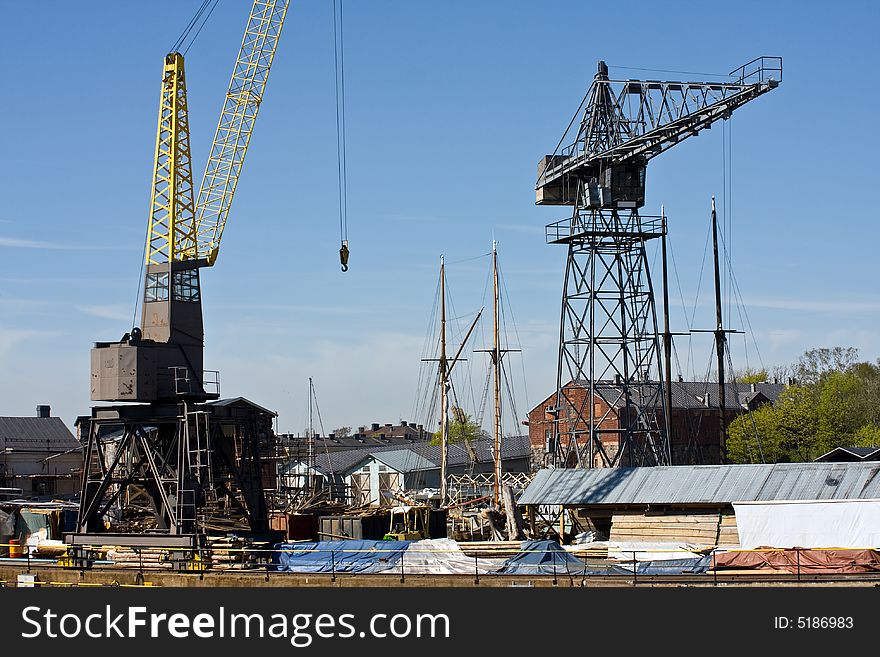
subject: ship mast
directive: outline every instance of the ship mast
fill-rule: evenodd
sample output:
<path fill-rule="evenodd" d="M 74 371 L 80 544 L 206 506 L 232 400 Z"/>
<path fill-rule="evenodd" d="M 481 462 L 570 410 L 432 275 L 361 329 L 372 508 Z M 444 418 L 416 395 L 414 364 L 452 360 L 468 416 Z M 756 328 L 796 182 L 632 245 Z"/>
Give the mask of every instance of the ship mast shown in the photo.
<path fill-rule="evenodd" d="M 499 290 L 496 243 L 493 239 L 492 251 L 493 263 L 493 287 L 494 291 L 493 308 L 494 313 L 493 334 L 493 345 L 492 356 L 494 372 L 494 456 L 495 460 L 494 469 L 494 497 L 496 505 L 500 504 L 501 496 L 502 463 L 501 456 L 501 358 L 499 332 Z"/>
<path fill-rule="evenodd" d="M 447 474 L 448 452 L 448 403 L 449 371 L 446 353 L 446 327 L 445 304 L 445 265 L 443 256 L 441 256 L 440 273 L 440 298 L 441 320 L 439 372 L 439 380 L 441 399 L 441 437 L 440 441 L 441 453 L 440 475 L 441 479 L 440 486 L 440 503 L 441 507 L 447 503 Z"/>

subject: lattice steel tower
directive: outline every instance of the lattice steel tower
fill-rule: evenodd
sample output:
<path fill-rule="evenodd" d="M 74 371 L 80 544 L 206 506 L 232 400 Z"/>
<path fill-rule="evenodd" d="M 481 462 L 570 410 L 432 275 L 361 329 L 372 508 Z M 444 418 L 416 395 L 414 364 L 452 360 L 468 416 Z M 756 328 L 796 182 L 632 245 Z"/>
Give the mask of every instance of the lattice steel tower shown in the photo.
<path fill-rule="evenodd" d="M 546 226 L 547 243 L 568 245 L 562 305 L 555 405 L 547 409 L 554 421 L 549 449 L 557 466 L 569 467 L 670 465 L 671 461 L 670 439 L 664 425 L 665 408 L 659 339 L 646 242 L 662 235 L 661 217 L 641 215 L 638 209 L 644 206 L 646 165 L 650 159 L 722 118 L 726 119 L 736 109 L 780 84 L 783 60 L 777 57 L 760 57 L 730 73 L 730 82 L 671 82 L 609 79 L 607 65 L 600 61 L 594 80 L 554 153 L 540 159 L 536 204 L 573 206 L 572 216 Z"/>

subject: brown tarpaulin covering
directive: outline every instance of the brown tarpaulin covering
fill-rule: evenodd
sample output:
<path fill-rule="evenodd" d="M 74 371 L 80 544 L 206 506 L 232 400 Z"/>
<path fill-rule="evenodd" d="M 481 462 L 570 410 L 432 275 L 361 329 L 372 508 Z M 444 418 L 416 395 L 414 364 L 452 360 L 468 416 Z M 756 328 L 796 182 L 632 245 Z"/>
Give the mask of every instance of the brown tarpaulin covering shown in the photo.
<path fill-rule="evenodd" d="M 782 549 L 758 548 L 762 551 L 741 551 L 717 552 L 713 555 L 714 567 L 719 570 L 725 568 L 732 569 L 781 570 L 794 573 L 818 574 L 880 572 L 880 552 L 873 549 L 804 549 L 800 548 Z"/>

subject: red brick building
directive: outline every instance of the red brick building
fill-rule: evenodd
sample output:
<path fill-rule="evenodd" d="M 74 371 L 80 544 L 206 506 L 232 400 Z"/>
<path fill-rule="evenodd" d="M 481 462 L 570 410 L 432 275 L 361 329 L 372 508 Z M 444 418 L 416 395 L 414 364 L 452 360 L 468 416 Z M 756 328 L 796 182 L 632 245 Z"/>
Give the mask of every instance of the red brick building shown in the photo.
<path fill-rule="evenodd" d="M 672 464 L 714 464 L 722 462 L 723 447 L 721 443 L 719 429 L 719 391 L 717 383 L 678 381 L 672 383 L 671 438 Z M 725 419 L 727 424 L 740 415 L 765 403 L 774 403 L 785 386 L 778 383 L 738 384 L 727 383 L 725 387 Z M 540 467 L 546 464 L 548 451 L 554 439 L 556 395 L 555 391 L 528 413 L 529 436 L 533 451 L 534 462 Z M 593 400 L 593 412 L 601 430 L 619 429 L 619 418 L 624 406 L 618 401 L 622 398 L 620 385 L 603 382 L 596 390 Z M 589 412 L 586 397 L 590 391 L 584 384 L 568 383 L 565 394 L 572 405 L 582 408 L 582 414 L 588 416 Z M 618 452 L 617 435 L 604 432 L 599 435 L 603 448 L 611 459 Z M 565 419 L 560 419 L 560 433 L 564 436 L 570 435 L 573 428 L 577 432 L 587 432 L 586 422 L 573 427 Z M 657 421 L 663 423 L 662 409 L 658 408 Z M 601 467 L 602 463 L 597 453 L 594 467 Z"/>

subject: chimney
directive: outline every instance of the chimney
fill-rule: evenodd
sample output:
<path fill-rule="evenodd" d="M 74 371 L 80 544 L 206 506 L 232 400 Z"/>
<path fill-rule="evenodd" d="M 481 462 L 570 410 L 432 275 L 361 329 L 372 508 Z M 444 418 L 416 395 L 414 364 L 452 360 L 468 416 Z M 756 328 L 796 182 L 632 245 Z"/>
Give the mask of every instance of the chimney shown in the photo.
<path fill-rule="evenodd" d="M 359 427 L 358 428 L 357 433 L 363 434 L 366 430 L 366 428 L 365 426 L 361 426 Z"/>
<path fill-rule="evenodd" d="M 683 383 L 683 377 L 680 373 L 678 376 L 678 381 L 679 383 Z"/>
<path fill-rule="evenodd" d="M 371 427 L 372 429 L 372 431 L 378 431 L 380 426 L 379 423 L 372 423 Z"/>
<path fill-rule="evenodd" d="M 50 417 L 50 405 L 38 405 L 36 408 L 37 417 L 42 418 L 46 418 Z"/>
<path fill-rule="evenodd" d="M 750 389 L 752 393 L 756 392 L 756 384 L 751 382 Z"/>
<path fill-rule="evenodd" d="M 401 425 L 402 427 L 406 427 L 408 426 L 408 422 L 403 420 L 401 420 Z"/>
<path fill-rule="evenodd" d="M 778 378 L 776 377 L 773 378 L 773 383 L 776 384 L 780 383 L 779 382 Z"/>
<path fill-rule="evenodd" d="M 622 378 L 620 374 L 615 374 L 614 377 L 614 381 L 615 385 L 622 385 Z"/>
<path fill-rule="evenodd" d="M 711 406 L 711 396 L 709 392 L 707 392 L 704 397 L 704 404 L 707 408 Z"/>

